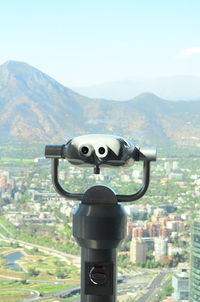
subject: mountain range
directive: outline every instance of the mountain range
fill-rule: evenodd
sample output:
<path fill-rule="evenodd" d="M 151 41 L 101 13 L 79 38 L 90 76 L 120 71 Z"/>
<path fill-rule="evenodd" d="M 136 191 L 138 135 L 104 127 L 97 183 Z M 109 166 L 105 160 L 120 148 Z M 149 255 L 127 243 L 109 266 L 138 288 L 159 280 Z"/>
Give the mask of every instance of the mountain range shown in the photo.
<path fill-rule="evenodd" d="M 118 100 L 127 100 L 132 98 L 142 93 L 147 92 L 153 93 L 162 98 L 174 101 L 175 100 L 200 100 L 200 76 L 178 75 L 176 76 L 148 77 L 135 77 L 123 80 L 102 83 L 94 85 L 82 87 L 77 87 L 71 88 L 80 93 L 89 97 L 104 98 Z"/>
<path fill-rule="evenodd" d="M 145 93 L 126 101 L 116 101 L 101 99 L 96 99 L 85 97 L 62 85 L 47 75 L 35 68 L 23 62 L 9 61 L 0 66 L 0 138 L 1 142 L 23 141 L 24 142 L 36 142 L 41 141 L 45 143 L 62 143 L 67 139 L 76 135 L 81 135 L 87 133 L 112 133 L 130 138 L 134 141 L 150 144 L 167 144 L 171 143 L 200 145 L 200 101 L 184 101 L 174 102 L 162 99 L 153 94 Z"/>

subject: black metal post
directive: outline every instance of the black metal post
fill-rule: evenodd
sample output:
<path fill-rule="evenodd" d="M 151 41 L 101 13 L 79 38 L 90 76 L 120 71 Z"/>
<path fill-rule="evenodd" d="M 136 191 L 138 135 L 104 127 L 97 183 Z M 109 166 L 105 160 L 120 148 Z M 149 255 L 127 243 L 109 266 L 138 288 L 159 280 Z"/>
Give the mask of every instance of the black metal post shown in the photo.
<path fill-rule="evenodd" d="M 117 202 L 116 196 L 112 190 L 104 186 L 95 186 L 91 188 L 84 194 L 82 202 L 78 206 L 73 215 L 73 234 L 76 240 L 81 247 L 81 302 L 116 302 L 116 286 L 117 282 L 116 261 L 117 248 L 126 235 L 126 215 L 122 207 Z"/>

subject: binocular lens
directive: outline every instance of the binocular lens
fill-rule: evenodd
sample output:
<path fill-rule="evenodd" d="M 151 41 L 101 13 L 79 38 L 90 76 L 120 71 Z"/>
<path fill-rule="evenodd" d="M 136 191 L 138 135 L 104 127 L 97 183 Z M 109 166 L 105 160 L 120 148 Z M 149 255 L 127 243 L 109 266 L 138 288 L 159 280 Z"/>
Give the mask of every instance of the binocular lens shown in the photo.
<path fill-rule="evenodd" d="M 87 155 L 89 152 L 89 148 L 87 146 L 83 146 L 81 149 L 82 154 Z"/>
<path fill-rule="evenodd" d="M 104 155 L 106 151 L 104 147 L 100 147 L 98 150 L 99 154 L 103 155 L 103 153 Z"/>

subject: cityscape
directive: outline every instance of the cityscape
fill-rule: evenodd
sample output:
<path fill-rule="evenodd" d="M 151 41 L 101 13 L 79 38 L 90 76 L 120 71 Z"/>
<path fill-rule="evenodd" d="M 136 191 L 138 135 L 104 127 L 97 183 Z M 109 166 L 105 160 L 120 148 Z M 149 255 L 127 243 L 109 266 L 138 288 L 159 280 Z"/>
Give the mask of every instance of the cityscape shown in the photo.
<path fill-rule="evenodd" d="M 199 265 L 199 232 L 200 226 L 198 219 L 200 212 L 199 198 L 200 194 L 200 179 L 198 173 L 198 157 L 188 157 L 183 155 L 175 158 L 170 157 L 159 157 L 156 163 L 152 164 L 151 184 L 146 195 L 137 202 L 123 205 L 128 216 L 127 235 L 118 252 L 118 301 L 198 301 L 200 296 L 198 279 Z M 72 235 L 72 212 L 78 201 L 69 201 L 62 198 L 55 192 L 51 182 L 50 162 L 43 158 L 22 159 L 6 158 L 1 158 L 0 183 L 1 204 L 0 213 L 0 237 L 1 251 L 0 276 L 5 280 L 1 283 L 2 301 L 34 301 L 38 300 L 47 301 L 79 301 L 80 250 Z M 79 169 L 62 161 L 59 177 L 64 186 L 73 191 L 83 191 L 91 185 L 105 183 L 118 192 L 125 194 L 135 191 L 141 184 L 142 171 L 140 164 L 135 164 L 132 168 L 116 170 L 103 170 L 100 175 L 92 175 L 91 169 Z M 10 263 L 7 257 L 13 254 L 16 259 Z"/>

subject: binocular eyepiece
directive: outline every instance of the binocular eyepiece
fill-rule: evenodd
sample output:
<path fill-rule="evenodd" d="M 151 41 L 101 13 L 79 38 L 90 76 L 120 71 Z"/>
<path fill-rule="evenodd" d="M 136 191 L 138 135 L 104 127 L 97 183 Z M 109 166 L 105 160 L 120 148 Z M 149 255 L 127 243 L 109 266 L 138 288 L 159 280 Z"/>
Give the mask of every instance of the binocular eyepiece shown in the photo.
<path fill-rule="evenodd" d="M 93 146 L 84 144 L 85 145 L 80 146 L 79 151 L 80 155 L 87 157 L 90 157 L 94 151 L 95 153 L 97 157 L 98 158 L 105 158 L 108 154 L 108 147 L 105 145 L 97 146 L 94 148 Z"/>
<path fill-rule="evenodd" d="M 149 161 L 156 161 L 156 148 L 140 148 L 135 146 L 135 145 L 121 137 L 109 135 L 102 135 L 93 134 L 91 135 L 85 135 L 73 138 L 63 145 L 47 145 L 45 150 L 45 154 L 46 158 L 60 158 L 67 159 L 69 163 L 77 166 L 86 167 L 94 167 L 94 173 L 99 173 L 101 167 L 108 167 L 113 168 L 123 166 L 127 167 L 133 165 L 134 161 L 146 160 Z"/>

